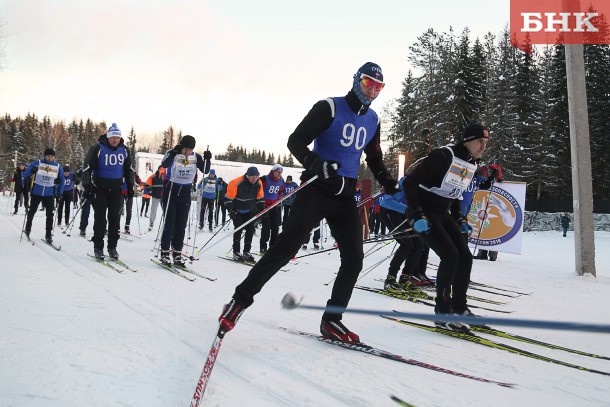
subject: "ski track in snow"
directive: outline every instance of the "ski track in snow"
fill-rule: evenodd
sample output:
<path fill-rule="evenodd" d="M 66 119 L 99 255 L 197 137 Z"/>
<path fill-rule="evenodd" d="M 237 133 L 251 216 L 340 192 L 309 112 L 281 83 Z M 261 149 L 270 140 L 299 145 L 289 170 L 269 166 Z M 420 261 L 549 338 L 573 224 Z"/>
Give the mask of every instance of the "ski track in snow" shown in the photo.
<path fill-rule="evenodd" d="M 249 270 L 243 265 L 220 259 L 231 245 L 230 237 L 190 266 L 219 280 L 188 282 L 149 262 L 156 233 L 146 233 L 132 242 L 119 241 L 120 258 L 138 271 L 118 273 L 87 257 L 94 245 L 76 234 L 69 237 L 56 230 L 54 241 L 63 246 L 60 253 L 43 244 L 18 243 L 24 215 L 22 207 L 18 216 L 0 215 L 0 257 L 2 268 L 0 275 L 0 394 L 2 406 L 171 406 L 188 405 L 217 328 L 217 315 Z M 372 316 L 346 314 L 343 321 L 368 344 L 399 355 L 474 376 L 518 384 L 514 390 L 457 377 L 345 349 L 279 330 L 279 326 L 318 333 L 320 312 L 280 310 L 279 301 L 288 290 L 305 296 L 304 303 L 322 305 L 333 287 L 323 285 L 335 276 L 339 263 L 337 250 L 288 264 L 289 272 L 276 274 L 255 299 L 234 330 L 226 335 L 203 403 L 208 406 L 391 406 L 390 393 L 418 406 L 512 406 L 516 405 L 607 406 L 610 378 L 540 361 L 410 327 Z M 474 281 L 533 294 L 511 298 L 473 290 L 469 294 L 509 303 L 495 306 L 516 311 L 504 317 L 610 323 L 610 232 L 596 232 L 597 278 L 574 274 L 573 233 L 566 239 L 559 231 L 526 233 L 522 256 L 500 254 L 497 262 L 474 261 L 472 277 Z M 610 357 L 610 338 L 604 334 L 497 327 L 504 331 Z M 495 341 L 589 368 L 610 372 L 610 362 L 483 334 L 478 335 Z M 355 308 L 392 309 L 408 312 L 431 312 L 429 307 L 355 289 L 350 306 Z M 388 266 L 388 259 L 358 283 L 379 288 Z M 389 256 L 392 244 L 365 258 L 364 269 Z M 38 212 L 31 232 L 34 240 L 44 236 L 44 213 Z M 196 236 L 199 245 L 208 240 L 211 233 L 203 231 Z M 432 254 L 429 261 L 438 265 L 438 259 Z M 90 239 L 93 215 L 87 232 Z M 8 207 L 4 196 L 0 208 Z"/>

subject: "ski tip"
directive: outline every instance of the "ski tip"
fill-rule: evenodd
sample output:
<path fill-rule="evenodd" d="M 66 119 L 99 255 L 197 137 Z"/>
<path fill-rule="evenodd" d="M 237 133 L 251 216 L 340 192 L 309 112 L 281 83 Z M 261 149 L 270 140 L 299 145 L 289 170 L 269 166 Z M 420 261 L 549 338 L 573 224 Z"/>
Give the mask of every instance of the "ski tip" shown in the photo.
<path fill-rule="evenodd" d="M 296 308 L 299 306 L 303 298 L 301 298 L 301 300 L 297 301 L 295 296 L 291 293 L 290 292 L 286 294 L 285 295 L 281 302 L 283 310 L 284 309 L 286 309 L 291 310 Z"/>

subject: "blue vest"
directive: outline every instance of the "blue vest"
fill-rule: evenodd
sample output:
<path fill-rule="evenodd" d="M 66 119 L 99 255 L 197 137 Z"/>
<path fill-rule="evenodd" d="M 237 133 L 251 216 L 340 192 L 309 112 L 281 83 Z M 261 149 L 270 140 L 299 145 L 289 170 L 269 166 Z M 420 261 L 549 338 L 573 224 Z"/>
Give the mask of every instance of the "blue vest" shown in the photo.
<path fill-rule="evenodd" d="M 406 178 L 406 174 L 398 181 L 399 187 L 399 191 L 392 195 L 387 194 L 383 194 L 384 198 L 380 200 L 380 207 L 397 212 L 405 215 L 408 204 L 404 193 L 403 184 Z"/>
<path fill-rule="evenodd" d="M 357 191 L 354 196 L 354 197 L 356 204 L 359 204 L 361 201 L 361 191 Z"/>
<path fill-rule="evenodd" d="M 350 178 L 357 178 L 362 152 L 375 135 L 379 121 L 376 112 L 369 108 L 366 114 L 359 116 L 352 111 L 344 97 L 332 98 L 335 108 L 335 112 L 333 121 L 329 128 L 320 133 L 315 139 L 313 151 L 317 153 L 322 160 L 332 160 L 340 163 L 339 175 Z"/>
<path fill-rule="evenodd" d="M 269 174 L 266 178 L 266 183 L 264 189 L 264 199 L 267 201 L 275 201 L 278 199 L 278 195 L 281 188 L 284 184 L 284 180 L 281 176 L 279 180 L 274 180 Z"/>
<path fill-rule="evenodd" d="M 68 192 L 73 190 L 74 184 L 74 175 L 71 171 L 68 176 L 69 177 L 64 177 L 64 187 L 63 192 Z"/>
<path fill-rule="evenodd" d="M 124 146 L 121 146 L 114 150 L 104 144 L 100 143 L 100 149 L 97 166 L 93 172 L 94 177 L 109 179 L 120 179 L 124 177 L 123 165 L 127 156 L 127 152 Z"/>

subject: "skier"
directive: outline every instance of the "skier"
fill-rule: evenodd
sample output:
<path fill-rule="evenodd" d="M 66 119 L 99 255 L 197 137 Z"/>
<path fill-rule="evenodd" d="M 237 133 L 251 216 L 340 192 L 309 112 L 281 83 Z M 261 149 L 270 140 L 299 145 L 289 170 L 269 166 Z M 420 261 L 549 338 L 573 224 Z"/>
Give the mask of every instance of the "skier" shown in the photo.
<path fill-rule="evenodd" d="M 371 216 L 369 224 L 372 232 L 377 236 L 381 230 L 382 235 L 386 235 L 386 223 L 382 222 L 380 214 L 381 204 L 387 195 L 382 188 L 380 195 L 379 193 L 375 199 L 371 207 Z"/>
<path fill-rule="evenodd" d="M 148 231 L 151 231 L 153 229 L 158 207 L 161 201 L 163 193 L 163 189 L 165 177 L 166 170 L 160 165 L 156 172 L 149 177 L 146 182 L 151 188 L 151 206 L 150 211 L 149 226 Z"/>
<path fill-rule="evenodd" d="M 331 295 L 326 305 L 343 309 L 347 306 L 363 262 L 363 248 L 362 233 L 354 196 L 361 155 L 365 152 L 368 166 L 378 181 L 390 192 L 395 192 L 397 181 L 390 176 L 383 162 L 380 144 L 380 122 L 377 115 L 369 106 L 384 86 L 381 68 L 376 64 L 367 61 L 354 75 L 351 89 L 346 96 L 330 98 L 317 102 L 289 137 L 288 148 L 293 155 L 305 168 L 300 180 L 307 181 L 315 175 L 319 177 L 304 189 L 299 190 L 286 224 L 276 243 L 256 264 L 242 283 L 237 286 L 231 300 L 225 307 L 219 319 L 221 329 L 225 331 L 231 330 L 245 309 L 253 303 L 253 298 L 274 274 L 296 254 L 311 230 L 325 217 L 339 247 L 341 262 Z M 326 310 L 322 317 L 320 331 L 324 337 L 351 343 L 359 342 L 359 336 L 348 329 L 341 321 L 343 311 Z M 313 141 L 314 147 L 312 152 L 308 147 Z"/>
<path fill-rule="evenodd" d="M 569 226 L 570 222 L 570 218 L 568 214 L 566 213 L 564 213 L 560 218 L 561 225 L 563 232 L 563 237 L 567 237 L 567 233 Z"/>
<path fill-rule="evenodd" d="M 84 198 L 91 200 L 94 211 L 94 234 L 92 240 L 94 244 L 94 254 L 96 259 L 104 261 L 104 237 L 107 229 L 108 240 L 107 245 L 108 255 L 114 259 L 118 259 L 117 245 L 120 235 L 120 218 L 123 201 L 121 192 L 124 179 L 127 187 L 128 195 L 133 196 L 134 173 L 132 169 L 132 156 L 129 150 L 125 145 L 120 130 L 114 122 L 105 134 L 100 136 L 97 143 L 90 148 L 85 158 L 83 171 L 82 184 L 85 191 Z"/>
<path fill-rule="evenodd" d="M 503 182 L 502 169 L 498 164 L 482 165 L 477 170 L 473 179 L 468 189 L 462 195 L 461 207 L 462 215 L 466 218 L 470 212 L 472 201 L 476 190 L 489 190 L 493 184 L 491 182 Z M 479 249 L 477 255 L 473 257 L 474 259 L 487 260 L 489 255 L 489 261 L 497 261 L 498 252 L 484 249 Z M 474 238 L 479 239 L 478 234 Z"/>
<path fill-rule="evenodd" d="M 48 243 L 52 243 L 52 235 L 54 215 L 55 197 L 63 193 L 64 183 L 64 172 L 62 166 L 55 161 L 55 150 L 51 148 L 46 148 L 43 155 L 44 159 L 33 161 L 22 174 L 24 178 L 33 177 L 33 185 L 31 191 L 30 207 L 27 213 L 27 219 L 25 227 L 25 233 L 29 240 L 33 218 L 40 203 L 46 210 L 46 230 L 45 239 Z"/>
<path fill-rule="evenodd" d="M 261 230 L 260 247 L 260 253 L 263 254 L 267 251 L 268 247 L 275 245 L 281 221 L 281 207 L 275 206 L 264 214 L 261 219 L 262 226 Z M 263 188 L 265 207 L 271 206 L 280 199 L 284 191 L 284 186 L 285 182 L 282 176 L 283 168 L 280 164 L 275 164 L 272 168 L 268 175 L 262 176 L 260 179 Z"/>
<path fill-rule="evenodd" d="M 203 157 L 198 153 L 194 152 L 196 142 L 195 138 L 189 135 L 185 135 L 176 146 L 165 154 L 161 164 L 167 171 L 163 192 L 162 203 L 165 213 L 165 217 L 161 241 L 161 262 L 171 265 L 170 252 L 171 248 L 174 265 L 181 267 L 186 266 L 182 257 L 182 252 L 186 227 L 190 211 L 192 186 L 198 169 L 206 175 L 210 170 L 211 151 L 205 151 Z"/>
<path fill-rule="evenodd" d="M 86 237 L 86 229 L 88 225 L 89 221 L 90 212 L 92 203 L 92 198 L 87 196 L 87 195 L 82 184 L 82 180 L 85 167 L 81 166 L 76 173 L 77 178 L 81 180 L 78 188 L 83 190 L 81 198 L 81 213 L 79 225 L 79 233 L 81 237 Z"/>
<path fill-rule="evenodd" d="M 264 209 L 264 195 L 261 183 L 259 179 L 260 173 L 256 167 L 249 167 L 244 175 L 236 178 L 229 182 L 225 196 L 225 205 L 230 214 L 235 228 L 237 228 L 251 219 Z M 241 229 L 233 234 L 233 259 L 239 261 L 244 261 L 253 262 L 254 258 L 250 252 L 253 237 L 255 229 L 255 222 L 250 222 L 245 228 L 244 251 L 240 254 Z"/>
<path fill-rule="evenodd" d="M 461 141 L 454 145 L 450 145 L 435 149 L 416 166 L 403 185 L 408 205 L 408 219 L 413 228 L 440 258 L 440 264 L 437 272 L 435 313 L 440 315 L 453 313 L 469 316 L 473 316 L 467 305 L 466 297 L 472 265 L 472 256 L 469 250 L 465 236 L 472 230 L 461 213 L 459 199 L 472 180 L 478 162 L 486 147 L 489 136 L 487 128 L 477 123 L 471 123 L 466 127 Z M 455 322 L 442 321 L 442 317 L 434 323 L 441 327 L 462 332 L 469 332 L 468 325 Z"/>
<path fill-rule="evenodd" d="M 214 169 L 211 169 L 207 177 L 202 180 L 198 188 L 201 192 L 201 205 L 199 221 L 199 230 L 203 230 L 205 219 L 205 215 L 207 210 L 208 217 L 209 231 L 212 232 L 213 228 L 213 218 L 214 206 L 217 194 L 217 178 Z"/>
<path fill-rule="evenodd" d="M 285 223 L 295 199 L 295 194 L 288 196 L 282 203 L 283 209 L 283 213 L 282 228 Z M 298 185 L 295 181 L 294 183 L 291 175 L 287 175 L 284 187 L 284 192 L 287 196 L 289 194 L 297 188 L 298 188 Z"/>
<path fill-rule="evenodd" d="M 226 215 L 227 209 L 225 205 L 226 200 L 225 196 L 227 191 L 228 184 L 220 177 L 218 178 L 217 189 L 216 203 L 215 218 L 215 226 L 218 226 L 220 212 L 222 211 L 222 225 L 226 224 Z"/>
<path fill-rule="evenodd" d="M 15 172 L 11 181 L 14 182 L 15 201 L 14 208 L 14 215 L 16 215 L 18 211 L 18 207 L 25 204 L 25 209 L 27 213 L 29 206 L 29 183 L 32 183 L 24 179 L 22 175 L 26 168 L 26 163 L 20 163 Z"/>
<path fill-rule="evenodd" d="M 140 217 L 145 216 L 143 217 L 148 217 L 148 211 L 150 204 L 152 187 L 148 185 L 144 186 L 143 184 L 142 187 L 142 203 L 140 211 Z"/>
<path fill-rule="evenodd" d="M 65 206 L 65 224 L 68 225 L 70 218 L 70 209 L 74 194 L 73 193 L 75 182 L 75 176 L 68 165 L 63 168 L 64 178 L 64 186 L 63 193 L 58 196 L 58 216 L 57 225 L 60 226 L 62 222 L 62 212 L 64 212 L 64 204 Z"/>
<path fill-rule="evenodd" d="M 403 185 L 407 177 L 405 175 L 399 182 L 400 187 L 398 192 L 392 195 L 388 194 L 379 203 L 380 208 L 378 216 L 380 221 L 389 229 L 399 246 L 390 262 L 388 274 L 384 283 L 384 289 L 391 293 L 404 294 L 412 284 L 411 277 L 419 273 L 419 259 L 423 246 L 423 241 L 418 236 L 408 232 L 409 226 L 406 221 L 407 202 L 405 198 L 404 189 Z M 404 262 L 404 266 L 400 277 L 397 282 L 398 271 Z"/>

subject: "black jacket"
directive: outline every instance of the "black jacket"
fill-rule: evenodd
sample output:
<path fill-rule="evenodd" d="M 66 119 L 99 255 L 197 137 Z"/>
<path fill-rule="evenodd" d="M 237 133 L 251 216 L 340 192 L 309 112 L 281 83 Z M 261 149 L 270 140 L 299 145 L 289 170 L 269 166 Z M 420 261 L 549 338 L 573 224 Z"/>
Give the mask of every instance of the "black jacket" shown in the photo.
<path fill-rule="evenodd" d="M 114 150 L 118 149 L 118 147 L 124 146 L 127 152 L 127 156 L 123 164 L 123 169 L 124 177 L 128 189 L 133 188 L 134 180 L 134 172 L 132 168 L 132 156 L 129 150 L 124 144 L 123 138 L 121 138 L 120 143 L 115 147 L 110 146 L 107 139 L 106 134 L 99 136 L 97 143 L 89 149 L 83 165 L 82 184 L 83 188 L 88 189 L 92 184 L 95 188 L 109 191 L 112 190 L 121 189 L 123 179 L 108 179 L 96 177 L 92 177 L 93 170 L 97 167 L 100 150 L 100 143 Z"/>

